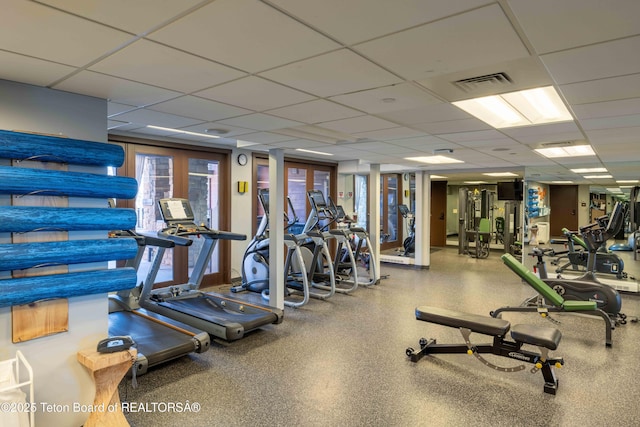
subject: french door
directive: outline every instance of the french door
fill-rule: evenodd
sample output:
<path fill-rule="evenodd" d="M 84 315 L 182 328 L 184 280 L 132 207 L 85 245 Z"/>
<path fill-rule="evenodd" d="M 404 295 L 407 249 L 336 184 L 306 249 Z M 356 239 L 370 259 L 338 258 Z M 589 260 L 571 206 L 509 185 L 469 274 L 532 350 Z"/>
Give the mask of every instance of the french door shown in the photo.
<path fill-rule="evenodd" d="M 127 169 L 134 172 L 139 188 L 134 204 L 137 216 L 136 232 L 153 234 L 166 227 L 157 204 L 160 199 L 174 197 L 189 199 L 193 211 L 196 223 L 205 225 L 213 229 L 228 229 L 228 221 L 224 220 L 228 211 L 228 199 L 226 169 L 228 160 L 224 154 L 138 145 L 128 145 Z M 160 286 L 185 283 L 191 274 L 204 242 L 204 238 L 196 238 L 190 247 L 177 247 L 166 251 L 156 281 Z M 219 241 L 212 256 L 207 262 L 207 269 L 202 283 L 203 287 L 224 283 L 230 279 L 229 269 L 230 259 L 228 242 Z M 156 250 L 150 247 L 146 249 L 140 269 L 147 272 Z"/>
<path fill-rule="evenodd" d="M 297 162 L 286 160 L 285 165 L 285 194 L 290 198 L 297 218 L 296 224 L 290 228 L 290 232 L 295 234 L 301 232 L 311 209 L 307 197 L 307 191 L 312 189 L 322 191 L 326 198 L 335 192 L 335 167 Z M 269 187 L 269 180 L 268 173 L 269 167 L 267 159 L 257 159 L 253 160 L 255 165 L 254 176 L 254 186 L 256 193 L 260 189 Z M 254 226 L 254 234 L 263 213 L 255 196 L 254 203 L 257 220 Z M 287 213 L 291 219 L 293 211 Z M 289 209 L 288 204 L 285 202 L 285 209 Z"/>

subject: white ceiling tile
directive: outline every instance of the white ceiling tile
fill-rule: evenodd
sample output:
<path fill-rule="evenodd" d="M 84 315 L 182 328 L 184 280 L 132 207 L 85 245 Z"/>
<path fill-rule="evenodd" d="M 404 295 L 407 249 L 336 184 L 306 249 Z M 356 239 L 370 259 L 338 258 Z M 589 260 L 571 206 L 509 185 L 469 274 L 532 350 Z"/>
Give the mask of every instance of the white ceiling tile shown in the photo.
<path fill-rule="evenodd" d="M 378 63 L 384 64 L 407 79 L 418 80 L 499 62 L 503 62 L 529 56 L 529 53 L 499 6 L 495 4 L 418 27 L 358 45 L 354 48 Z"/>
<path fill-rule="evenodd" d="M 631 75 L 585 82 L 563 85 L 560 88 L 568 102 L 572 104 L 581 104 L 608 101 L 640 97 L 640 73 Z"/>
<path fill-rule="evenodd" d="M 193 96 L 184 96 L 154 105 L 148 108 L 158 111 L 209 121 L 213 121 L 249 114 L 251 111 L 209 100 Z"/>
<path fill-rule="evenodd" d="M 501 129 L 501 132 L 517 140 L 524 137 L 531 136 L 551 135 L 559 133 L 565 134 L 566 133 L 579 133 L 579 129 L 574 121 L 570 122 L 566 122 L 537 125 L 516 127 Z"/>
<path fill-rule="evenodd" d="M 470 148 L 479 149 L 485 149 L 496 150 L 501 151 L 516 146 L 517 142 L 512 139 L 503 136 L 495 139 L 481 140 L 483 139 L 462 141 L 457 142 L 459 145 Z M 438 136 L 446 139 L 444 134 Z"/>
<path fill-rule="evenodd" d="M 87 95 L 105 99 L 119 103 L 138 106 L 142 106 L 163 101 L 180 95 L 180 93 L 140 83 L 133 82 L 89 71 L 83 71 L 53 86 L 57 89 Z"/>
<path fill-rule="evenodd" d="M 357 133 L 351 134 L 357 138 L 364 138 L 382 140 L 393 140 L 412 137 L 423 136 L 425 133 L 421 131 L 412 129 L 407 127 L 395 127 L 391 128 Z"/>
<path fill-rule="evenodd" d="M 320 99 L 276 109 L 269 111 L 269 114 L 294 120 L 310 124 L 365 115 L 362 112 L 325 100 Z"/>
<path fill-rule="evenodd" d="M 130 105 L 122 104 L 114 102 L 108 102 L 107 105 L 107 112 L 108 116 L 112 116 L 112 115 L 121 113 L 137 108 L 137 107 Z"/>
<path fill-rule="evenodd" d="M 538 0 L 534 1 L 526 0 L 509 0 L 508 4 L 536 51 L 540 54 L 596 43 L 607 40 L 624 37 L 640 33 L 640 22 L 637 18 L 640 14 L 640 2 L 632 0 L 626 1 L 604 2 L 600 0 Z"/>
<path fill-rule="evenodd" d="M 195 124 L 199 122 L 198 120 L 146 109 L 138 109 L 128 112 L 127 112 L 112 116 L 112 120 L 126 121 L 132 123 L 146 124 L 171 128 L 179 128 Z"/>
<path fill-rule="evenodd" d="M 640 126 L 640 114 L 636 114 L 632 115 L 589 119 L 581 120 L 582 127 L 586 130 L 606 129 L 626 127 L 636 127 Z M 639 143 L 638 151 L 640 155 L 640 138 Z"/>
<path fill-rule="evenodd" d="M 321 1 L 309 0 L 272 0 L 272 2 L 292 14 L 344 43 L 350 44 L 366 40 L 434 20 L 469 9 L 489 3 L 489 0 L 468 0 L 462 1 L 440 0 L 430 1 L 427 6 L 424 0 L 401 0 L 373 2 L 369 0 L 350 0 L 346 2 L 341 0 L 325 0 Z"/>
<path fill-rule="evenodd" d="M 411 125 L 414 128 L 419 129 L 431 134 L 449 134 L 458 132 L 477 131 L 491 129 L 491 126 L 475 118 L 467 118 L 469 119 L 454 120 L 437 122 L 427 123 L 420 123 Z"/>
<path fill-rule="evenodd" d="M 218 0 L 149 35 L 149 38 L 252 73 L 264 70 L 331 50 L 339 47 L 336 43 L 265 4 L 254 0 Z"/>
<path fill-rule="evenodd" d="M 349 134 L 397 127 L 397 124 L 371 116 L 359 116 L 361 117 L 350 118 L 322 123 L 320 126 L 326 128 L 342 132 Z"/>
<path fill-rule="evenodd" d="M 111 120 L 107 120 L 107 129 L 109 130 L 113 129 L 127 125 L 129 125 L 129 122 L 123 121 Z"/>
<path fill-rule="evenodd" d="M 321 142 L 311 140 L 303 139 L 295 139 L 293 140 L 275 142 L 269 143 L 270 146 L 280 148 L 287 148 L 294 149 L 298 148 L 307 149 L 314 149 L 323 152 L 324 147 L 330 146 L 329 145 Z M 325 160 L 331 159 L 328 156 Z"/>
<path fill-rule="evenodd" d="M 498 131 L 493 129 L 491 130 L 486 130 L 470 132 L 460 132 L 448 134 L 438 134 L 439 138 L 454 142 L 466 142 L 480 140 L 494 140 L 504 138 L 504 135 Z"/>
<path fill-rule="evenodd" d="M 263 144 L 267 144 L 275 142 L 279 142 L 296 139 L 289 136 L 273 133 L 267 132 L 253 132 L 255 133 L 244 134 L 240 139 L 251 142 L 259 143 Z"/>
<path fill-rule="evenodd" d="M 375 114 L 395 111 L 416 109 L 436 104 L 440 104 L 441 101 L 409 83 L 402 83 L 396 85 L 367 90 L 349 94 L 332 97 L 331 99 L 335 101 L 366 112 L 370 114 Z"/>
<path fill-rule="evenodd" d="M 634 98 L 622 100 L 585 104 L 573 106 L 573 111 L 579 119 L 584 119 L 599 118 L 631 115 L 640 111 L 640 98 Z"/>
<path fill-rule="evenodd" d="M 255 132 L 254 130 L 237 127 L 226 124 L 221 124 L 218 122 L 207 122 L 181 128 L 183 130 L 213 135 L 217 135 L 223 138 L 233 138 L 237 136 L 243 136 Z M 221 132 L 217 132 L 218 129 Z"/>
<path fill-rule="evenodd" d="M 262 76 L 295 88 L 324 97 L 389 85 L 402 81 L 390 73 L 358 55 L 343 49 L 283 66 L 260 74 Z"/>
<path fill-rule="evenodd" d="M 195 95 L 259 112 L 288 105 L 295 104 L 313 99 L 313 96 L 264 79 L 256 76 L 250 76 L 195 93 Z"/>
<path fill-rule="evenodd" d="M 472 117 L 462 110 L 448 103 L 440 103 L 431 106 L 405 110 L 377 114 L 377 116 L 399 123 L 407 125 L 455 120 L 466 119 Z"/>
<path fill-rule="evenodd" d="M 446 141 L 436 137 L 432 136 L 423 136 L 425 137 L 406 138 L 392 141 L 391 143 L 398 146 L 412 148 L 418 150 L 423 150 L 431 151 L 437 149 L 449 148 L 450 149 L 460 148 L 460 145 Z"/>
<path fill-rule="evenodd" d="M 134 1 L 126 0 L 92 1 L 88 2 L 83 0 L 39 0 L 39 2 L 51 5 L 55 7 L 99 22 L 103 22 L 110 26 L 137 34 L 143 33 L 178 14 L 191 8 L 201 2 L 201 0 L 181 0 L 177 2 L 173 0 L 138 0 Z"/>
<path fill-rule="evenodd" d="M 26 55 L 75 66 L 82 66 L 120 46 L 133 38 L 128 34 L 33 2 L 10 0 L 10 6 L 5 4 L 0 19 L 0 38 L 4 50 L 22 53 Z"/>
<path fill-rule="evenodd" d="M 241 77 L 246 74 L 220 64 L 145 40 L 139 40 L 134 43 L 93 65 L 89 69 L 98 72 L 154 85 L 168 89 L 188 93 Z"/>
<path fill-rule="evenodd" d="M 256 113 L 229 119 L 221 120 L 220 123 L 256 130 L 265 131 L 297 126 L 302 124 L 302 123 L 261 113 Z"/>
<path fill-rule="evenodd" d="M 640 52 L 640 36 L 628 38 L 554 53 L 540 56 L 542 61 L 554 77 L 558 84 L 565 84 L 640 73 L 640 55 L 629 55 L 629 52 Z"/>
<path fill-rule="evenodd" d="M 627 127 L 623 128 L 601 129 L 585 131 L 589 140 L 592 144 L 594 146 L 602 145 L 606 147 L 607 144 L 617 144 L 624 143 L 628 144 L 629 154 L 635 156 L 640 151 L 638 141 L 638 135 L 640 135 L 640 127 Z"/>
<path fill-rule="evenodd" d="M 46 86 L 73 72 L 75 68 L 51 62 L 3 51 L 0 51 L 0 79 L 8 80 L 41 86 Z"/>

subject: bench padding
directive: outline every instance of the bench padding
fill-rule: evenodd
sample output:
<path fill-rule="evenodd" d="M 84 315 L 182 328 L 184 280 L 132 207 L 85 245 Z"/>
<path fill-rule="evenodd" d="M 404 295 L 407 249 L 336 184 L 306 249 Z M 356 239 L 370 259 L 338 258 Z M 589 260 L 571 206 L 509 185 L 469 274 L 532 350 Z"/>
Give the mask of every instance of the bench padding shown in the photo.
<path fill-rule="evenodd" d="M 554 328 L 535 326 L 523 324 L 513 325 L 511 332 L 511 336 L 515 341 L 547 348 L 551 350 L 556 350 L 560 341 L 561 337 L 560 331 Z"/>
<path fill-rule="evenodd" d="M 510 327 L 510 323 L 505 320 L 484 316 L 455 311 L 447 309 L 429 306 L 420 306 L 415 309 L 416 319 L 451 327 L 460 328 L 467 328 L 475 332 L 495 336 L 505 336 Z"/>

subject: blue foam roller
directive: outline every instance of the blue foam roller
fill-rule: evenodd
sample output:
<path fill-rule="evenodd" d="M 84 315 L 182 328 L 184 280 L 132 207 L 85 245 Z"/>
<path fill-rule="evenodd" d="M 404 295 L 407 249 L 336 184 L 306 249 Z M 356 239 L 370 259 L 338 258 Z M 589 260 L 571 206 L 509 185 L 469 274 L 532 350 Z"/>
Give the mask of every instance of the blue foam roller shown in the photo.
<path fill-rule="evenodd" d="M 84 272 L 0 280 L 0 307 L 28 304 L 43 300 L 65 298 L 111 292 L 130 289 L 136 286 L 137 280 L 135 269 L 127 267 L 118 269 L 88 271 Z"/>
<path fill-rule="evenodd" d="M 124 230 L 133 229 L 137 221 L 134 209 L 111 208 L 73 208 L 4 206 L 0 206 L 0 232 L 60 231 L 113 230 Z"/>
<path fill-rule="evenodd" d="M 135 197 L 138 189 L 137 182 L 134 178 L 75 172 L 42 169 L 20 168 L 5 166 L 0 166 L 0 194 L 25 195 L 29 194 L 40 195 L 67 196 L 101 198 L 131 199 Z"/>
<path fill-rule="evenodd" d="M 74 264 L 129 259 L 134 258 L 139 246 L 134 238 L 121 238 L 119 239 L 85 240 L 79 240 L 48 242 L 41 242 L 10 244 L 0 244 L 0 271 L 17 270 L 41 266 Z"/>
<path fill-rule="evenodd" d="M 119 145 L 59 137 L 0 130 L 0 158 L 5 158 L 21 160 L 32 160 L 94 166 L 106 166 L 121 167 L 124 161 L 124 150 Z"/>

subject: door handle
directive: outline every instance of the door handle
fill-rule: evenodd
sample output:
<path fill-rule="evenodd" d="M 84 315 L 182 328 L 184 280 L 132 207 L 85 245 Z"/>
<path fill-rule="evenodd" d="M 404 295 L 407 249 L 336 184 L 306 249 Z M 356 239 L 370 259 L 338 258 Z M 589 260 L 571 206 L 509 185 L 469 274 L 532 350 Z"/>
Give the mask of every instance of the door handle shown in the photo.
<path fill-rule="evenodd" d="M 441 212 L 440 217 L 439 215 L 439 220 L 444 220 L 444 212 Z"/>
<path fill-rule="evenodd" d="M 573 209 L 572 208 L 571 215 L 575 216 L 576 215 L 576 211 L 577 210 Z"/>

